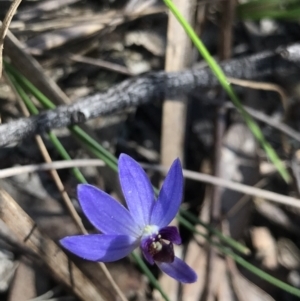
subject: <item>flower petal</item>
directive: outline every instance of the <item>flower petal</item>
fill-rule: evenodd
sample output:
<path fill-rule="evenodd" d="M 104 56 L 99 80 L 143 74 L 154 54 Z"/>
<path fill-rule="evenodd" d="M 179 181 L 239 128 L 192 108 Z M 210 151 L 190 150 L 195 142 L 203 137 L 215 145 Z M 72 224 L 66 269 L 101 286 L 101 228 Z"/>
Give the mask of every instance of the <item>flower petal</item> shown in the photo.
<path fill-rule="evenodd" d="M 177 213 L 181 204 L 183 188 L 183 177 L 181 164 L 179 159 L 176 159 L 173 163 L 166 177 L 162 187 L 159 194 L 158 199 L 155 203 L 151 214 L 151 218 L 150 223 L 158 226 L 161 228 L 166 227 L 173 220 Z"/>
<path fill-rule="evenodd" d="M 159 230 L 159 234 L 160 234 L 162 239 L 167 240 L 173 243 L 178 245 L 182 243 L 181 238 L 179 233 L 177 227 L 173 226 L 170 226 L 163 228 Z"/>
<path fill-rule="evenodd" d="M 145 172 L 137 162 L 127 155 L 121 154 L 118 165 L 119 165 L 119 174 L 120 182 L 124 196 L 126 200 L 129 210 L 136 223 L 142 228 L 149 224 L 150 220 L 150 214 L 152 210 L 155 200 L 154 196 L 154 192 L 149 179 Z"/>
<path fill-rule="evenodd" d="M 126 256 L 137 247 L 137 238 L 125 235 L 117 235 L 95 234 L 91 235 L 82 235 L 72 236 L 66 237 L 60 240 L 61 245 L 69 251 L 82 258 L 87 260 L 94 261 L 109 262 L 118 260 Z"/>
<path fill-rule="evenodd" d="M 153 241 L 151 238 L 146 238 L 141 241 L 140 247 L 145 258 L 152 266 L 154 264 L 154 260 L 152 255 L 149 252 L 150 246 Z"/>
<path fill-rule="evenodd" d="M 140 234 L 138 228 L 135 223 L 128 210 L 118 202 L 106 193 L 95 187 L 91 185 L 86 184 L 78 185 L 77 190 L 78 198 L 83 211 L 86 216 L 93 225 L 99 230 L 106 234 L 116 234 L 114 235 L 122 234 L 134 236 L 139 236 Z"/>
<path fill-rule="evenodd" d="M 156 263 L 161 270 L 168 275 L 173 278 L 180 282 L 185 283 L 192 283 L 197 281 L 197 275 L 194 271 L 194 270 L 189 267 L 186 263 L 177 257 L 176 256 L 174 260 L 172 263 L 156 262 Z"/>

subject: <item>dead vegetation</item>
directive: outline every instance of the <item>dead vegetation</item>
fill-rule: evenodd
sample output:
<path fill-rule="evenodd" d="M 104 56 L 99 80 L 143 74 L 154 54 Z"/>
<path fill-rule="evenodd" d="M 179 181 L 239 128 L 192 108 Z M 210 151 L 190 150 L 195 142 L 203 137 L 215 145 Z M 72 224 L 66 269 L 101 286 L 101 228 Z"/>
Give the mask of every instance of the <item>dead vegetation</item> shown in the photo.
<path fill-rule="evenodd" d="M 55 133 L 89 182 L 103 189 L 123 202 L 117 176 L 110 168 L 95 160 L 89 149 L 71 136 L 64 126 L 73 123 L 84 123 L 81 127 L 117 157 L 123 151 L 145 164 L 145 168 L 157 187 L 165 170 L 176 157 L 180 157 L 186 170 L 184 208 L 247 246 L 252 252 L 244 259 L 271 275 L 300 289 L 300 267 L 299 196 L 300 190 L 299 159 L 299 58 L 288 56 L 291 43 L 299 50 L 300 30 L 298 22 L 265 20 L 256 22 L 240 20 L 235 14 L 237 2 L 233 0 L 215 1 L 176 1 L 213 56 L 217 56 L 222 66 L 250 114 L 257 119 L 266 138 L 276 150 L 292 176 L 292 183 L 284 183 L 247 127 L 189 41 L 172 18 L 168 24 L 168 12 L 160 0 L 114 0 L 22 1 L 11 22 L 5 17 L 14 1 L 0 0 L 0 19 L 5 27 L 0 32 L 0 48 L 4 36 L 4 57 L 56 105 L 65 113 L 82 104 L 93 118 L 72 114 L 70 123 L 51 126 L 39 123 L 39 127 L 29 127 L 27 110 L 4 72 L 0 82 L 0 142 L 0 299 L 5 301 L 46 300 L 163 300 L 159 292 L 154 289 L 133 260 L 128 258 L 105 266 L 86 262 L 63 252 L 55 243 L 64 236 L 94 230 L 82 214 L 76 199 L 76 180 L 69 169 L 60 169 L 60 156 L 44 132 L 55 128 Z M 151 269 L 171 301 L 194 301 L 198 300 L 241 301 L 297 300 L 297 298 L 259 278 L 220 253 L 204 239 L 180 226 L 184 243 L 175 251 L 197 271 L 199 279 L 195 284 L 181 285 Z M 202 226 L 196 225 L 197 230 L 206 232 Z M 42 106 L 34 100 L 40 111 Z"/>

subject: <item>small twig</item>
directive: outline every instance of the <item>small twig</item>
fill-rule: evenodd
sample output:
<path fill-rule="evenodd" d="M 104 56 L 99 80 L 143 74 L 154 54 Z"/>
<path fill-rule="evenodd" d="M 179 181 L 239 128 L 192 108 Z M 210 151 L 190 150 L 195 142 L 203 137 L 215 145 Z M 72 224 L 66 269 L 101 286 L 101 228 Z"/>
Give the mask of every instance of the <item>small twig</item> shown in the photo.
<path fill-rule="evenodd" d="M 38 164 L 34 164 L 22 166 L 18 166 L 4 169 L 0 170 L 0 179 L 9 177 L 21 174 L 42 171 L 46 171 L 54 169 L 66 169 L 75 167 L 96 166 L 104 166 L 105 164 L 102 160 L 96 159 L 74 159 L 76 160 L 68 161 L 64 160 L 60 161 L 54 161 L 47 163 Z"/>
<path fill-rule="evenodd" d="M 184 166 L 184 145 L 186 130 L 187 95 L 181 95 L 164 99 L 162 110 L 162 124 L 161 129 L 162 133 L 161 138 L 161 163 L 165 166 L 170 166 L 175 158 L 180 158 Z M 169 14 L 168 19 L 167 40 L 165 62 L 165 72 L 177 72 L 183 70 L 191 65 L 191 55 L 192 51 L 191 42 L 186 33 L 174 15 L 170 11 Z M 159 281 L 164 291 L 168 291 L 168 295 L 171 300 L 179 300 L 178 292 L 180 287 L 178 282 L 164 274 L 161 274 Z M 174 0 L 174 3 L 189 22 L 193 22 L 194 13 L 193 8 L 197 0 L 192 0 L 188 1 L 184 0 Z M 183 254 L 182 247 L 176 245 L 175 249 L 175 253 L 182 258 Z M 173 220 L 171 224 L 174 226 L 178 226 L 177 220 Z"/>
<path fill-rule="evenodd" d="M 227 0 L 220 4 L 222 11 L 222 16 L 220 21 L 219 58 L 222 61 L 230 59 L 232 54 L 233 32 L 234 15 L 236 4 L 236 0 Z M 226 130 L 226 125 L 227 109 L 221 104 L 215 108 L 214 137 L 213 175 L 217 177 L 223 177 L 224 174 L 223 169 L 225 168 L 223 160 L 222 152 L 224 137 Z M 211 299 L 215 295 L 221 277 L 216 277 L 216 270 L 215 268 L 217 263 L 218 257 L 216 250 L 210 244 L 207 254 L 207 265 L 206 269 L 207 273 L 206 278 L 207 294 L 206 298 Z M 211 192 L 210 219 L 210 224 L 216 227 L 220 227 L 221 214 L 222 208 L 222 197 L 224 190 L 218 186 L 213 186 Z M 218 94 L 218 98 L 226 100 L 227 95 L 223 89 L 219 89 Z M 212 240 L 217 241 L 219 240 L 215 237 L 211 237 Z"/>
<path fill-rule="evenodd" d="M 300 142 L 300 133 L 292 128 L 286 124 L 277 120 L 274 118 L 268 116 L 260 111 L 251 108 L 244 105 L 244 109 L 254 118 L 280 131 L 294 139 Z M 228 102 L 225 107 L 231 108 L 235 108 L 233 104 Z"/>
<path fill-rule="evenodd" d="M 0 30 L 0 79 L 2 76 L 2 57 L 4 40 L 8 30 L 9 26 L 14 15 L 16 11 L 22 0 L 14 0 L 9 9 L 3 21 L 2 26 Z"/>
<path fill-rule="evenodd" d="M 231 190 L 236 191 L 256 197 L 262 198 L 271 201 L 287 206 L 291 206 L 296 208 L 300 208 L 300 200 L 289 196 L 282 195 L 274 192 L 261 189 L 243 184 L 220 178 L 215 177 L 211 175 L 205 174 L 183 169 L 183 173 L 184 177 L 193 180 L 220 186 Z M 168 171 L 168 169 L 160 165 L 141 164 L 144 168 L 161 172 L 161 173 L 166 174 Z"/>
<path fill-rule="evenodd" d="M 100 67 L 101 68 L 103 68 L 112 71 L 129 76 L 133 76 L 134 74 L 130 72 L 131 71 L 127 68 L 118 64 L 114 63 L 113 63 L 99 59 L 97 59 L 86 57 L 79 55 L 71 55 L 69 58 L 74 61 Z"/>
<path fill-rule="evenodd" d="M 249 195 L 243 195 L 235 205 L 228 211 L 224 217 L 227 220 L 237 214 L 248 201 L 251 200 L 251 196 Z M 264 178 L 262 179 L 254 185 L 254 187 L 261 188 L 266 185 L 268 181 L 266 180 L 268 179 Z"/>
<path fill-rule="evenodd" d="M 235 78 L 229 77 L 227 77 L 228 81 L 233 84 L 236 85 L 247 88 L 261 90 L 272 91 L 276 92 L 280 95 L 282 103 L 284 110 L 286 110 L 288 106 L 287 96 L 284 90 L 278 85 L 273 83 L 265 82 L 260 82 Z"/>
<path fill-rule="evenodd" d="M 18 174 L 34 172 L 39 171 L 44 171 L 52 169 L 62 169 L 75 167 L 92 166 L 103 166 L 104 164 L 102 160 L 96 159 L 76 159 L 71 161 L 52 161 L 51 163 L 35 164 L 23 166 L 19 166 L 0 170 L 0 178 L 10 177 Z M 235 188 L 235 184 L 240 185 L 232 181 L 226 181 L 232 184 L 234 188 L 229 188 L 226 183 L 218 182 L 219 178 L 204 174 L 199 173 L 195 173 L 184 169 L 184 177 L 188 178 L 209 183 L 227 188 L 238 191 L 245 192 L 242 190 L 240 190 L 238 186 Z M 164 172 L 163 167 L 161 166 L 153 166 L 145 164 L 142 164 L 145 168 L 157 170 L 159 167 L 159 171 Z M 250 192 L 249 194 L 255 196 L 261 196 L 254 192 Z M 287 197 L 290 200 L 296 200 L 295 198 Z M 251 189 L 251 186 L 243 185 L 250 189 Z M 284 195 L 276 194 L 279 196 L 283 196 Z M 197 174 L 199 175 L 199 179 L 197 178 Z M 210 177 L 214 178 L 210 181 Z M 201 178 L 202 175 L 205 178 Z M 208 178 L 205 177 L 208 176 Z"/>

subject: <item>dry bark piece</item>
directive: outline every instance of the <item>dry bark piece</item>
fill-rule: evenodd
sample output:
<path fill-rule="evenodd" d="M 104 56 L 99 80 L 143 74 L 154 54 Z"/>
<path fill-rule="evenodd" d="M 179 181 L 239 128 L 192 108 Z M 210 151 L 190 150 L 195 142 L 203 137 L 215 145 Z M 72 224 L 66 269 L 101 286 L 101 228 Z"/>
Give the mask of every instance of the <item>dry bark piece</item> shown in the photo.
<path fill-rule="evenodd" d="M 186 122 L 187 100 L 187 95 L 182 95 L 164 99 L 162 110 L 162 123 L 161 128 L 162 132 L 161 137 L 161 164 L 164 166 L 170 166 L 175 159 L 179 158 L 184 166 L 184 146 Z M 191 65 L 191 41 L 175 16 L 169 12 L 168 19 L 167 40 L 165 62 L 165 72 L 175 72 L 183 70 Z M 178 282 L 164 274 L 161 274 L 159 281 L 163 290 L 169 292 L 170 300 L 174 301 L 178 300 L 179 284 Z M 185 19 L 191 24 L 193 20 L 193 6 L 197 2 L 194 0 L 187 1 L 185 0 L 174 0 L 174 5 L 178 8 Z M 175 246 L 175 252 L 179 258 L 183 258 L 183 250 L 181 246 Z M 173 220 L 172 225 L 177 227 L 178 223 L 177 220 Z"/>
<path fill-rule="evenodd" d="M 0 188 L 0 217 L 15 234 L 20 240 L 36 254 L 36 258 L 42 260 L 45 264 L 54 278 L 55 278 L 69 289 L 78 297 L 83 300 L 111 300 L 114 298 L 108 294 L 104 298 L 103 294 L 107 292 L 107 290 L 102 290 L 100 285 L 97 287 L 93 284 L 88 279 L 50 238 L 40 232 L 36 225 L 7 192 Z"/>
<path fill-rule="evenodd" d="M 251 229 L 251 234 L 253 246 L 256 250 L 256 257 L 259 257 L 262 261 L 262 265 L 268 269 L 273 270 L 271 269 L 276 269 L 278 265 L 277 258 L 277 249 L 276 242 L 269 229 L 265 227 L 255 227 Z"/>
<path fill-rule="evenodd" d="M 280 238 L 277 243 L 278 251 L 278 259 L 281 265 L 290 270 L 300 269 L 300 251 L 299 249 L 290 239 L 286 238 Z"/>

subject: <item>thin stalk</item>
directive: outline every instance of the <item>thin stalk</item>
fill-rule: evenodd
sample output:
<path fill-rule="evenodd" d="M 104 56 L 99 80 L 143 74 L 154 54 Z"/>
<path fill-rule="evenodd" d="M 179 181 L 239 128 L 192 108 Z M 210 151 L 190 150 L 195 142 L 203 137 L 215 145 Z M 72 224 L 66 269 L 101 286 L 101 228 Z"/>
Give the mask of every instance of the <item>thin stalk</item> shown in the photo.
<path fill-rule="evenodd" d="M 296 296 L 300 297 L 300 290 L 272 276 L 251 264 L 244 259 L 240 256 L 231 251 L 230 249 L 225 247 L 220 244 L 213 241 L 206 235 L 196 230 L 192 224 L 185 220 L 180 216 L 178 218 L 179 223 L 180 223 L 193 232 L 198 235 L 202 236 L 208 240 L 210 244 L 216 247 L 224 254 L 231 257 L 234 260 L 239 264 L 260 278 L 285 291 Z"/>
<path fill-rule="evenodd" d="M 263 18 L 282 19 L 290 20 L 295 19 L 299 19 L 300 5 L 300 0 L 262 0 L 258 1 L 251 1 L 244 3 L 238 5 L 237 10 L 237 16 L 243 19 L 247 19 L 258 20 Z"/>
<path fill-rule="evenodd" d="M 132 254 L 131 255 L 136 262 L 137 263 L 148 278 L 153 286 L 155 288 L 159 291 L 162 296 L 166 301 L 171 301 L 162 289 L 159 283 L 147 266 L 142 258 L 136 252 L 132 252 Z"/>
<path fill-rule="evenodd" d="M 238 242 L 232 238 L 228 236 L 226 236 L 215 228 L 210 226 L 210 225 L 204 223 L 193 214 L 187 211 L 181 209 L 180 212 L 180 217 L 184 217 L 194 223 L 199 224 L 206 228 L 206 229 L 217 237 L 229 246 L 238 251 L 246 255 L 248 255 L 251 253 L 250 249 L 243 245 Z"/>
<path fill-rule="evenodd" d="M 78 126 L 74 125 L 76 126 L 73 126 L 69 127 L 70 131 L 75 135 L 83 142 L 90 146 L 90 148 L 95 150 L 96 151 L 97 151 L 99 157 L 110 167 L 115 171 L 117 171 L 117 160 L 115 156 L 114 156 L 97 142 L 97 141 L 90 136 L 83 130 Z"/>
<path fill-rule="evenodd" d="M 48 134 L 49 138 L 64 160 L 72 160 L 72 159 L 57 137 L 51 130 Z M 72 168 L 73 173 L 77 180 L 81 183 L 87 183 L 86 179 L 78 168 Z"/>
<path fill-rule="evenodd" d="M 103 161 L 114 170 L 117 171 L 115 167 L 117 164 L 117 159 L 108 151 L 104 148 L 94 139 L 87 134 L 80 127 L 75 125 L 69 127 L 70 131 L 78 137 L 82 141 L 89 145 L 96 150 L 97 150 L 98 154 Z M 54 103 L 53 103 L 42 93 L 25 77 L 16 70 L 13 66 L 6 62 L 5 61 L 5 66 L 18 80 L 24 87 L 29 92 L 47 109 L 55 109 L 56 107 Z"/>
<path fill-rule="evenodd" d="M 40 112 L 39 111 L 28 96 L 23 89 L 15 79 L 8 71 L 7 73 L 9 77 L 9 78 L 14 85 L 17 91 L 24 102 L 29 111 L 32 115 L 36 115 Z M 50 140 L 56 148 L 61 156 L 64 160 L 72 160 L 72 159 L 61 143 L 57 138 L 55 134 L 51 131 L 47 134 Z M 87 182 L 83 175 L 78 168 L 75 167 L 71 169 L 74 175 L 77 179 L 78 181 L 83 183 L 87 183 Z"/>
<path fill-rule="evenodd" d="M 243 107 L 238 97 L 232 88 L 224 73 L 221 68 L 210 54 L 207 49 L 203 43 L 199 38 L 193 29 L 180 12 L 174 4 L 172 0 L 164 0 L 166 5 L 174 15 L 182 26 L 194 44 L 213 72 L 223 88 L 231 99 L 233 103 L 239 111 L 244 119 L 247 125 L 261 145 L 264 149 L 270 159 L 275 166 L 282 177 L 288 183 L 291 179 L 289 173 L 273 148 L 266 140 L 260 129 L 258 125 L 254 120 Z"/>

